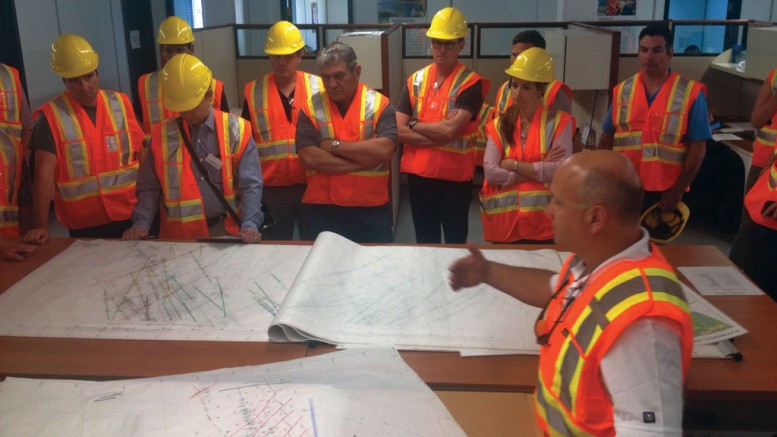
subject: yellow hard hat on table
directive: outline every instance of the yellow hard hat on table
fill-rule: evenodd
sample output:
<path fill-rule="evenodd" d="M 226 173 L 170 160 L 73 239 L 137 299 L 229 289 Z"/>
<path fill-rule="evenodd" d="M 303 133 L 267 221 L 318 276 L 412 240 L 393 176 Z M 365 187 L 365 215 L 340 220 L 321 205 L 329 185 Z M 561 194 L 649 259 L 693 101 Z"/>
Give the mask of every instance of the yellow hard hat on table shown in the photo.
<path fill-rule="evenodd" d="M 270 55 L 285 55 L 295 53 L 306 46 L 300 31 L 295 25 L 290 22 L 281 20 L 275 23 L 268 31 L 264 48 L 265 52 Z"/>
<path fill-rule="evenodd" d="M 446 7 L 437 12 L 433 18 L 430 26 L 426 34 L 427 37 L 442 40 L 451 40 L 463 38 L 467 35 L 468 29 L 466 20 L 461 11 L 453 7 Z"/>
<path fill-rule="evenodd" d="M 175 45 L 189 44 L 195 41 L 195 38 L 192 30 L 188 22 L 177 16 L 170 16 L 163 21 L 160 25 L 156 41 L 158 44 Z"/>
<path fill-rule="evenodd" d="M 646 210 L 641 217 L 641 225 L 647 229 L 650 235 L 651 241 L 662 244 L 670 242 L 679 236 L 684 229 L 689 219 L 690 213 L 689 209 L 685 203 L 681 201 L 672 212 L 661 212 L 658 202 Z"/>
<path fill-rule="evenodd" d="M 87 40 L 78 35 L 72 34 L 63 34 L 56 39 L 52 45 L 51 50 L 51 69 L 58 75 L 63 78 L 72 78 L 84 75 L 97 69 L 99 62 L 99 57 Z"/>
<path fill-rule="evenodd" d="M 187 54 L 178 54 L 171 58 L 165 65 L 161 72 L 162 85 L 164 96 L 164 106 L 171 111 L 180 112 L 188 111 L 193 109 L 202 102 L 203 98 L 212 85 L 212 71 L 195 56 Z"/>
<path fill-rule="evenodd" d="M 538 47 L 533 47 L 522 51 L 510 67 L 505 72 L 510 76 L 530 82 L 539 82 L 548 83 L 554 81 L 554 64 L 552 59 L 546 50 Z"/>

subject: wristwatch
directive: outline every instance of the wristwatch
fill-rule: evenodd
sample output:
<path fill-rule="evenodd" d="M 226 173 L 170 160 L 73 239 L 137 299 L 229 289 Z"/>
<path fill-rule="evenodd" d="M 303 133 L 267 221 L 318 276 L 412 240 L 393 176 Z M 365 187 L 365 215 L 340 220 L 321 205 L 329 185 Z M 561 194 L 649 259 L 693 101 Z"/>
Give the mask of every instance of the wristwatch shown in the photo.
<path fill-rule="evenodd" d="M 414 119 L 410 120 L 407 126 L 408 128 L 412 130 L 414 126 L 418 123 L 418 119 Z"/>
<path fill-rule="evenodd" d="M 332 140 L 331 145 L 331 151 L 333 154 L 337 154 L 336 153 L 337 148 L 340 146 L 340 141 L 335 139 L 336 140 Z"/>

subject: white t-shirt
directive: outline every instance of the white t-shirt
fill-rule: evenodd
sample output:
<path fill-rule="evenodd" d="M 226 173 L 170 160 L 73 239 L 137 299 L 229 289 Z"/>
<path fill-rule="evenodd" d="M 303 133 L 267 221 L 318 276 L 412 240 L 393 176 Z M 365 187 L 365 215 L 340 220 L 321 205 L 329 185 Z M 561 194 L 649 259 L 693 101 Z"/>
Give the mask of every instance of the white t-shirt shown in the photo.
<path fill-rule="evenodd" d="M 623 331 L 602 360 L 600 370 L 605 385 L 613 401 L 614 425 L 616 434 L 632 436 L 682 436 L 683 378 L 681 340 L 665 319 L 645 317 L 631 324 Z M 626 260 L 639 260 L 650 255 L 649 237 L 646 230 L 642 228 L 642 236 L 639 241 L 601 264 L 593 273 L 606 268 L 616 262 Z M 586 269 L 586 264 L 581 261 L 570 268 L 578 283 L 585 284 L 586 277 L 580 277 Z M 558 274 L 551 278 L 551 290 L 555 289 Z M 582 288 L 570 286 L 572 293 L 579 293 Z"/>

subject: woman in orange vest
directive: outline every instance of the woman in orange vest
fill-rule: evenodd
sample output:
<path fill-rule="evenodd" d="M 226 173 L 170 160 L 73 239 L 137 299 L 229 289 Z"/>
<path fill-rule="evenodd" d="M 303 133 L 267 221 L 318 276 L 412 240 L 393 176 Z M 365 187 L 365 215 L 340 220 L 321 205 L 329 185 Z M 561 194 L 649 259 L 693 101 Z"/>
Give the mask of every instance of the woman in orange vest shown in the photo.
<path fill-rule="evenodd" d="M 544 211 L 550 200 L 549 184 L 556 169 L 563 158 L 572 154 L 573 118 L 565 112 L 552 110 L 542 103 L 547 86 L 553 79 L 553 62 L 546 50 L 539 48 L 529 48 L 520 54 L 506 72 L 511 76 L 511 91 L 513 103 L 502 116 L 487 125 L 488 142 L 484 162 L 485 180 L 480 194 L 481 212 L 485 240 L 498 243 L 546 243 L 552 241 L 553 233 L 550 219 Z"/>

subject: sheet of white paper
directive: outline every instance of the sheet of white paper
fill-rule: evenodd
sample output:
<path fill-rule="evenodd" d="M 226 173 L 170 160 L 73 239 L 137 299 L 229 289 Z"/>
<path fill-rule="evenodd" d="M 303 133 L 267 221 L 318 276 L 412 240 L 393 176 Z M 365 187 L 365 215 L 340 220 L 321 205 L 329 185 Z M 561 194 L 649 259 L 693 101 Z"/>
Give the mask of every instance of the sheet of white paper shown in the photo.
<path fill-rule="evenodd" d="M 742 138 L 736 135 L 729 133 L 715 133 L 717 134 L 713 134 L 713 140 L 718 141 L 725 141 L 730 140 L 734 141 L 738 140 L 742 140 Z"/>
<path fill-rule="evenodd" d="M 102 382 L 8 379 L 0 384 L 0 435 L 27 436 L 143 436 L 154 435 L 177 436 L 216 435 L 255 436 L 342 436 L 349 435 L 391 436 L 396 435 L 419 436 L 433 435 L 464 436 L 463 432 L 436 396 L 393 349 L 345 351 L 280 363 L 156 378 Z"/>
<path fill-rule="evenodd" d="M 751 123 L 747 122 L 727 122 L 724 124 L 725 128 L 720 130 L 722 131 L 726 128 L 737 129 L 735 130 L 744 131 L 752 131 L 753 127 Z"/>
<path fill-rule="evenodd" d="M 498 349 L 537 351 L 533 330 L 533 325 L 539 310 L 485 285 L 454 292 L 448 286 L 448 266 L 456 259 L 467 254 L 467 249 L 394 246 L 361 246 L 335 234 L 323 232 L 318 238 L 271 327 L 270 338 L 278 341 L 309 339 L 317 339 L 328 343 L 345 345 L 390 344 L 402 349 L 446 350 L 473 349 Z M 561 262 L 556 251 L 486 250 L 484 255 L 489 259 L 513 265 L 559 270 Z M 550 293 L 547 289 L 536 292 Z"/>
<path fill-rule="evenodd" d="M 694 346 L 707 345 L 737 337 L 746 334 L 747 330 L 715 307 L 700 295 L 683 284 L 683 289 L 690 308 L 692 319 L 694 334 Z"/>
<path fill-rule="evenodd" d="M 731 266 L 712 266 L 710 267 L 679 267 L 678 269 L 702 295 L 759 295 L 764 294 L 755 286 L 738 270 Z"/>
<path fill-rule="evenodd" d="M 80 240 L 0 295 L 0 335 L 64 337 L 238 341 L 269 341 L 267 330 L 306 256 L 310 246 L 282 245 L 230 245 L 226 244 L 104 241 L 100 240 L 84 241 Z"/>

